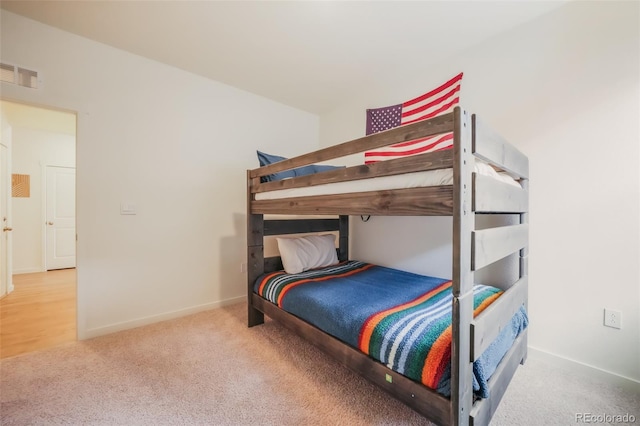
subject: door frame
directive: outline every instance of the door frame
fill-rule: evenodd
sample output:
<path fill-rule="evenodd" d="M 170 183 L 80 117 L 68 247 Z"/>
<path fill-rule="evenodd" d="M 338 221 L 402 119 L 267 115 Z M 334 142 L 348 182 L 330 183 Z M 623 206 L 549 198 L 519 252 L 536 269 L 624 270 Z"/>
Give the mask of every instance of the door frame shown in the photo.
<path fill-rule="evenodd" d="M 87 338 L 87 319 L 88 315 L 87 304 L 87 296 L 81 271 L 81 263 L 82 265 L 81 255 L 84 251 L 77 237 L 82 227 L 79 218 L 78 193 L 79 183 L 78 173 L 79 157 L 79 142 L 89 127 L 90 113 L 90 109 L 89 105 L 83 103 L 67 102 L 60 103 L 53 101 L 48 97 L 43 101 L 41 93 L 37 91 L 23 91 L 22 88 L 15 88 L 9 85 L 6 88 L 3 84 L 3 90 L 0 94 L 0 100 L 17 103 L 29 106 L 61 111 L 71 113 L 76 116 L 75 145 L 75 149 L 76 157 L 75 161 L 76 171 L 76 268 L 75 272 L 76 278 L 76 340 L 83 340 Z"/>
<path fill-rule="evenodd" d="M 53 167 L 73 169 L 77 172 L 76 167 L 72 167 L 61 165 L 47 163 L 41 165 L 41 222 L 42 235 L 41 242 L 41 271 L 46 272 L 48 267 L 47 262 L 47 199 L 47 167 Z M 75 262 L 77 267 L 77 231 L 76 229 L 75 248 Z M 77 183 L 74 188 L 74 197 L 76 200 L 76 216 L 77 214 Z M 76 137 L 76 145 L 77 143 L 77 135 Z"/>
<path fill-rule="evenodd" d="M 6 199 L 0 200 L 0 203 L 6 203 L 7 219 L 6 224 L 0 217 L 0 228 L 6 226 L 11 227 L 12 204 L 11 167 L 11 144 L 5 145 L 0 140 L 0 150 L 4 149 L 7 168 L 3 168 L 0 163 L 0 185 L 4 186 L 4 191 L 6 191 Z M 13 251 L 12 244 L 12 234 L 8 232 L 6 233 L 0 229 L 0 238 L 6 238 L 5 251 L 5 255 L 6 265 L 0 265 L 0 273 L 4 275 L 6 293 L 0 296 L 4 297 L 14 291 L 12 267 L 13 258 L 12 255 Z"/>

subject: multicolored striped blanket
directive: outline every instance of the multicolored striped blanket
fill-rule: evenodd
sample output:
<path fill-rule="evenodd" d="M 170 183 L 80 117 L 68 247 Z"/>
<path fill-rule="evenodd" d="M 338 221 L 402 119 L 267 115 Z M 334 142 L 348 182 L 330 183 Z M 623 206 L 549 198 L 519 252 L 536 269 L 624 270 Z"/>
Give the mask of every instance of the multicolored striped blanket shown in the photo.
<path fill-rule="evenodd" d="M 356 261 L 348 261 L 335 266 L 289 275 L 282 271 L 265 274 L 256 281 L 254 291 L 264 298 L 367 354 L 393 370 L 438 391 L 447 397 L 450 393 L 451 313 L 452 298 L 451 281 L 415 274 Z M 484 285 L 474 285 L 474 316 L 479 313 L 500 296 L 502 290 Z M 488 389 L 486 384 L 493 369 L 481 365 L 474 369 L 480 376 L 475 378 L 475 387 L 480 396 L 487 397 Z M 506 352 L 517 335 L 526 325 L 526 314 L 514 327 L 513 340 L 500 343 Z M 497 364 L 505 353 L 497 353 L 490 361 L 489 365 Z M 481 377 L 486 370 L 488 377 Z"/>

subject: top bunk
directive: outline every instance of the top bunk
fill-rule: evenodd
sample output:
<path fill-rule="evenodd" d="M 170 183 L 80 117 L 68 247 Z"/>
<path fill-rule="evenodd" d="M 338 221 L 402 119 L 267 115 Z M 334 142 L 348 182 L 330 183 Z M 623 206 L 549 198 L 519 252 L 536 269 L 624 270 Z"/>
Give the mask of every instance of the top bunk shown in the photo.
<path fill-rule="evenodd" d="M 455 216 L 454 199 L 460 200 L 461 193 L 467 191 L 467 181 L 471 186 L 471 210 L 475 213 L 524 213 L 528 211 L 528 157 L 487 126 L 476 116 L 457 107 L 450 113 L 385 131 L 247 171 L 249 214 L 424 216 Z M 371 150 L 449 132 L 453 132 L 453 148 L 367 164 L 358 165 L 275 181 L 262 182 L 261 177 L 311 164 L 334 160 Z"/>

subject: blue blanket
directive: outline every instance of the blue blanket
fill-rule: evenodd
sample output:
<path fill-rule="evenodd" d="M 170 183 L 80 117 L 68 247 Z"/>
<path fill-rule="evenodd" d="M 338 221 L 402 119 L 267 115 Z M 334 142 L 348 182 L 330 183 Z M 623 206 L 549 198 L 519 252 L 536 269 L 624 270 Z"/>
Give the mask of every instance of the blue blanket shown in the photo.
<path fill-rule="evenodd" d="M 450 396 L 451 282 L 443 279 L 419 275 L 356 261 L 350 261 L 335 266 L 294 274 L 287 274 L 281 271 L 263 275 L 255 282 L 254 291 L 288 312 L 301 318 L 342 341 L 366 353 L 395 371 L 434 389 L 446 396 Z M 474 389 L 479 396 L 488 397 L 487 381 L 504 355 L 520 332 L 527 324 L 526 314 L 522 308 L 489 348 L 474 364 Z M 476 285 L 474 289 L 474 313 L 479 313 L 501 294 L 500 290 L 490 286 Z"/>

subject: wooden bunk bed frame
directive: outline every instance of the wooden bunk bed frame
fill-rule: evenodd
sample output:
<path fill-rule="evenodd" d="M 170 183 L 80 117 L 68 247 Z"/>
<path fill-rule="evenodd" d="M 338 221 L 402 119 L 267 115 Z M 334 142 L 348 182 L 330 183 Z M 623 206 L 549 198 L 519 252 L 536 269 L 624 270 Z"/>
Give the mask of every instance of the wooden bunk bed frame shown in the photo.
<path fill-rule="evenodd" d="M 490 398 L 474 399 L 472 384 L 472 364 L 498 335 L 521 305 L 528 305 L 528 158 L 473 116 L 458 107 L 451 113 L 368 136 L 259 168 L 247 171 L 248 326 L 263 324 L 265 314 L 307 339 L 348 367 L 382 388 L 430 420 L 443 425 L 488 425 L 519 363 L 524 363 L 527 355 L 527 330 L 522 331 L 489 380 Z M 310 232 L 339 231 L 338 258 L 348 260 L 349 215 L 426 216 L 453 216 L 453 285 L 451 365 L 451 397 L 447 398 L 424 386 L 393 371 L 359 351 L 281 309 L 253 292 L 254 281 L 263 273 L 283 269 L 280 257 L 264 258 L 264 236 Z M 255 201 L 255 194 L 267 191 L 362 179 L 443 168 L 453 168 L 453 185 Z M 452 131 L 454 135 L 453 149 L 335 170 L 284 180 L 261 183 L 261 176 L 402 142 Z M 515 253 L 519 258 L 519 278 L 501 286 L 505 293 L 477 317 L 473 318 L 473 296 L 474 272 L 498 260 Z M 476 157 L 520 181 L 521 189 L 472 172 Z M 476 230 L 475 214 L 518 214 L 519 224 Z M 266 220 L 264 214 L 309 215 L 339 215 L 336 219 Z"/>

